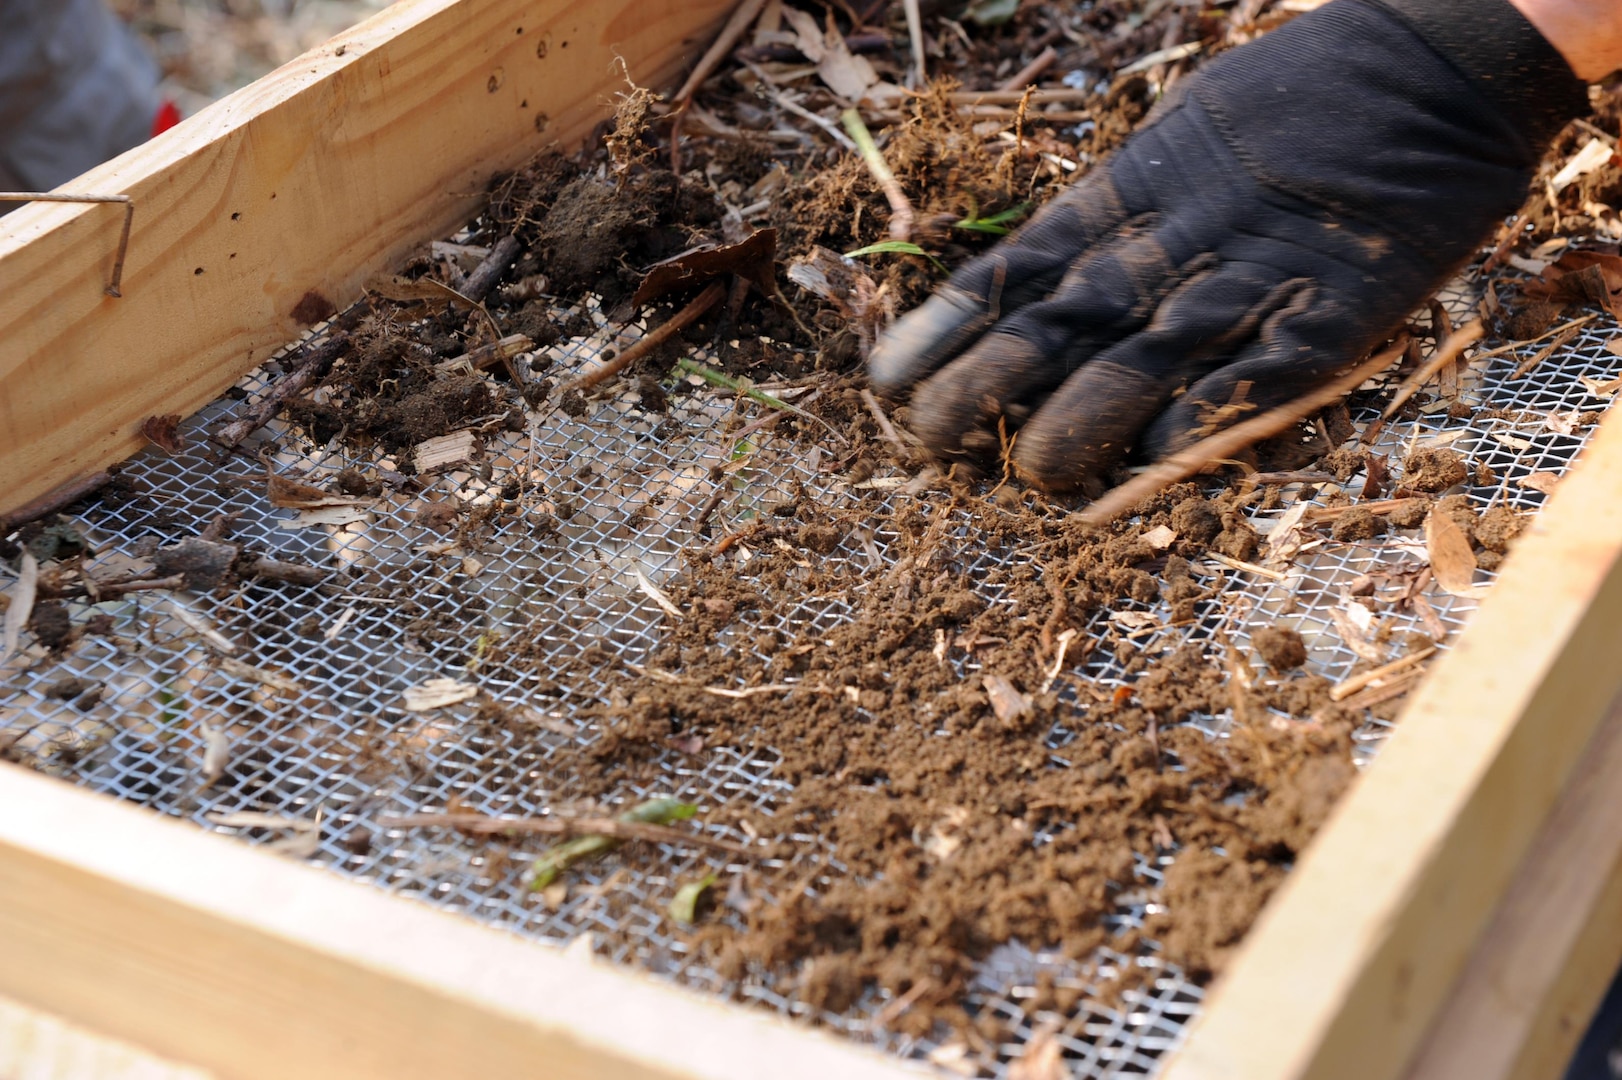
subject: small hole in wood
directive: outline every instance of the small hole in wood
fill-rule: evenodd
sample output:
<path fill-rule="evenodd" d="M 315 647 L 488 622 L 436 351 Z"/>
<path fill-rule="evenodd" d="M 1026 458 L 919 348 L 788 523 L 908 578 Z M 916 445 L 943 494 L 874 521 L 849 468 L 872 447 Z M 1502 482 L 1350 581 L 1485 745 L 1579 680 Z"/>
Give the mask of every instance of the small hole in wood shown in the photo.
<path fill-rule="evenodd" d="M 549 115 L 543 112 L 536 115 L 534 122 L 534 126 L 537 133 L 544 132 L 549 124 Z"/>
<path fill-rule="evenodd" d="M 231 215 L 231 221 L 241 221 L 241 212 L 233 212 Z"/>
<path fill-rule="evenodd" d="M 194 269 L 194 276 L 201 275 L 205 272 L 203 267 L 198 267 Z"/>
<path fill-rule="evenodd" d="M 487 91 L 493 94 L 504 84 L 505 78 L 505 73 L 503 68 L 497 68 L 489 77 L 487 84 Z"/>

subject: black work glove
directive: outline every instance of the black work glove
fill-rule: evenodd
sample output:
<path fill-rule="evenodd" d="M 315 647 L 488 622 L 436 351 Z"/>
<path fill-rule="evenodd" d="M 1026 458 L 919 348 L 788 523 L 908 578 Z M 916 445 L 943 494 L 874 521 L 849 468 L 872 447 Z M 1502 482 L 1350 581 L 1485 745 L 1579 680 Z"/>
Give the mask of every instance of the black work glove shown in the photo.
<path fill-rule="evenodd" d="M 1177 88 L 1121 150 L 1063 193 L 1014 235 L 965 267 L 881 339 L 869 363 L 874 384 L 893 393 L 914 385 L 910 426 L 941 459 L 987 464 L 1011 434 L 1013 464 L 1024 477 L 1051 488 L 1097 488 L 1128 451 L 1158 458 L 1225 424 L 1292 399 L 1350 368 L 1461 266 L 1495 225 L 1518 207 L 1545 146 L 1567 121 L 1588 109 L 1585 89 L 1556 50 L 1505 0 L 1336 0 L 1218 59 Z"/>

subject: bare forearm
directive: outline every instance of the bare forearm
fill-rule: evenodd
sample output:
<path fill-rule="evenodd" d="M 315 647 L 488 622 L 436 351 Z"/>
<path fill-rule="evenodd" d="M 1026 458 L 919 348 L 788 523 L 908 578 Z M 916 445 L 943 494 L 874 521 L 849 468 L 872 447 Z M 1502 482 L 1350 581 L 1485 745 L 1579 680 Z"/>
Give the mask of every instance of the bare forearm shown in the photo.
<path fill-rule="evenodd" d="M 1592 82 L 1622 68 L 1622 4 L 1614 0 L 1509 0 L 1565 58 L 1579 78 Z"/>

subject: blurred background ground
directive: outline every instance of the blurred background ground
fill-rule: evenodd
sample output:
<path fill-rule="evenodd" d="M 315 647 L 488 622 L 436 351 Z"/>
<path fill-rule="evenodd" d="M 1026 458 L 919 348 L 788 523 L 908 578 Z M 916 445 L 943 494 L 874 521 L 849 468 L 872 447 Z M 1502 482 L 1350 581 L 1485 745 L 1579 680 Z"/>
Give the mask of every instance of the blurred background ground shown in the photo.
<path fill-rule="evenodd" d="M 164 94 L 188 116 L 387 6 L 392 0 L 109 0 L 109 6 L 122 17 L 148 46 L 164 73 Z"/>

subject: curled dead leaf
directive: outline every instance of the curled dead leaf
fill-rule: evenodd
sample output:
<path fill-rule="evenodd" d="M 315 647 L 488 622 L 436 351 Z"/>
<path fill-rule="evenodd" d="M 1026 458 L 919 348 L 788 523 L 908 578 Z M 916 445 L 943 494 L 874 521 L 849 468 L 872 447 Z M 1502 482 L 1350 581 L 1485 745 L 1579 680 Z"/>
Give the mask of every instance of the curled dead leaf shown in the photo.
<path fill-rule="evenodd" d="M 764 295 L 771 296 L 776 291 L 775 276 L 777 231 L 771 227 L 757 231 L 737 244 L 693 248 L 652 266 L 633 296 L 632 305 L 639 306 L 668 292 L 703 283 L 726 274 L 736 274 L 757 286 Z"/>
<path fill-rule="evenodd" d="M 1443 590 L 1453 595 L 1470 598 L 1481 598 L 1486 590 L 1473 584 L 1476 560 L 1469 541 L 1462 529 L 1448 514 L 1432 512 L 1428 515 L 1425 525 L 1426 546 L 1434 579 Z"/>

